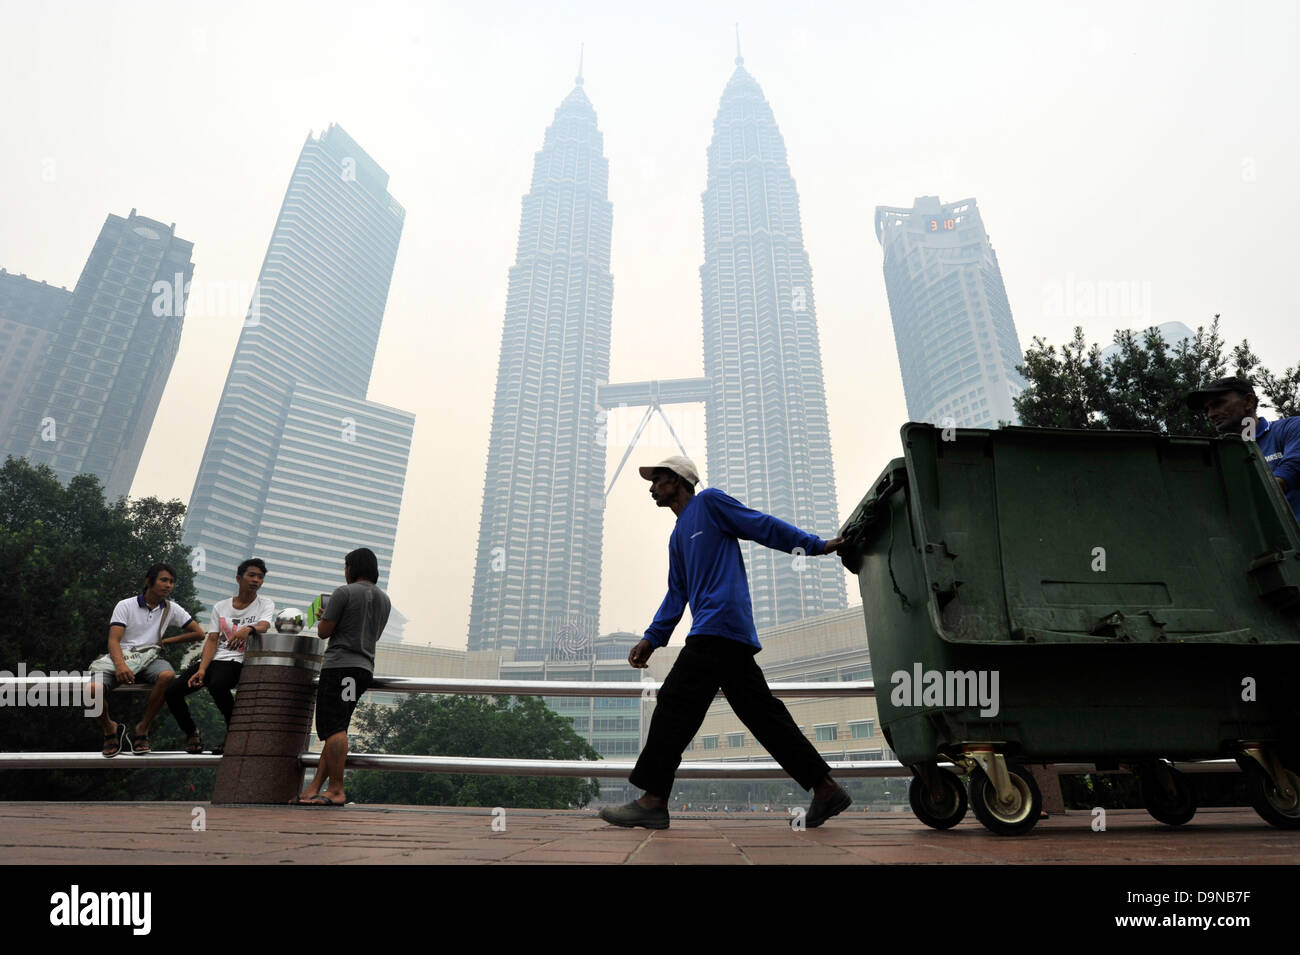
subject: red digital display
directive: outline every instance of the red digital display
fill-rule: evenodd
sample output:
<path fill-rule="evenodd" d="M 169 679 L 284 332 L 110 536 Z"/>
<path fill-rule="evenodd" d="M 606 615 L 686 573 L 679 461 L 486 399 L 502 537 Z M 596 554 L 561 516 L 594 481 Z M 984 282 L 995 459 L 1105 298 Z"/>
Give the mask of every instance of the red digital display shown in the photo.
<path fill-rule="evenodd" d="M 955 229 L 955 218 L 950 218 L 942 219 L 935 217 L 929 217 L 927 220 L 927 228 L 929 232 L 952 231 Z"/>

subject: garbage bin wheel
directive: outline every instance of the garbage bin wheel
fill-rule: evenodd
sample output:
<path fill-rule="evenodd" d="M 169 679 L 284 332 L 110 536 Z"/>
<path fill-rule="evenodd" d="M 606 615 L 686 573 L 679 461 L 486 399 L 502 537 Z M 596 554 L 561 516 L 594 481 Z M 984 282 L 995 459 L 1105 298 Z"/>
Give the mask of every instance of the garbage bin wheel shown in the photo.
<path fill-rule="evenodd" d="M 1185 776 L 1171 766 L 1160 767 L 1139 773 L 1139 786 L 1142 800 L 1147 811 L 1156 821 L 1170 826 L 1180 826 L 1190 821 L 1198 810 L 1190 784 Z M 1171 797 L 1162 783 L 1159 774 L 1168 773 L 1176 793 Z"/>
<path fill-rule="evenodd" d="M 942 793 L 936 801 L 921 776 L 914 776 L 909 785 L 909 802 L 916 817 L 926 825 L 941 830 L 952 828 L 964 818 L 968 807 L 966 788 L 954 774 L 944 770 L 934 770 Z"/>
<path fill-rule="evenodd" d="M 996 789 L 982 770 L 977 770 L 972 774 L 970 786 L 970 805 L 978 820 L 990 831 L 999 835 L 1016 836 L 1029 832 L 1039 821 L 1042 803 L 1042 796 L 1031 774 L 1022 767 L 1008 765 L 1008 776 L 1016 796 L 1010 804 L 1004 805 L 998 802 Z"/>
<path fill-rule="evenodd" d="M 1300 829 L 1300 776 L 1288 768 L 1279 766 L 1279 772 L 1284 775 L 1291 790 L 1290 798 L 1283 798 L 1268 773 L 1252 759 L 1240 761 L 1247 774 L 1247 789 L 1251 804 L 1257 813 L 1270 824 L 1281 829 Z"/>

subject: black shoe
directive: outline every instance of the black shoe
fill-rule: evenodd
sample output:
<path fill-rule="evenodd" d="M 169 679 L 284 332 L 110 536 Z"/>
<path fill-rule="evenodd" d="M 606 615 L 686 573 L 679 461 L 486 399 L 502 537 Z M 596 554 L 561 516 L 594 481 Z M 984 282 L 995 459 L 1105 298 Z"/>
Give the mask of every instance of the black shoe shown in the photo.
<path fill-rule="evenodd" d="M 622 806 L 602 808 L 599 812 L 599 817 L 612 825 L 629 828 L 638 826 L 650 829 L 661 830 L 669 828 L 669 815 L 667 809 L 648 809 L 641 806 L 635 800 Z"/>
<path fill-rule="evenodd" d="M 820 800 L 814 797 L 811 803 L 804 820 L 804 825 L 808 828 L 817 828 L 829 819 L 845 810 L 852 804 L 852 800 L 848 793 L 841 787 L 837 787 L 835 792 L 825 800 Z M 791 820 L 792 827 L 797 820 Z"/>

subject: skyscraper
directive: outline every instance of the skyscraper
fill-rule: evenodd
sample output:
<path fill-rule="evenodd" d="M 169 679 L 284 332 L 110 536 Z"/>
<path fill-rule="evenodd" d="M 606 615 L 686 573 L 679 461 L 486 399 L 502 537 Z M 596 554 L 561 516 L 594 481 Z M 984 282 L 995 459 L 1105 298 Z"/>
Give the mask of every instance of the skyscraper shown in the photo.
<path fill-rule="evenodd" d="M 20 428 L 16 437 L 10 438 L 21 400 L 34 390 L 52 340 L 73 297 L 67 289 L 28 279 L 25 275 L 14 275 L 0 267 L 0 460 L 9 454 L 24 454 L 31 434 L 28 428 Z M 39 421 L 30 423 L 39 431 Z"/>
<path fill-rule="evenodd" d="M 708 183 L 703 195 L 705 259 L 701 267 L 704 367 L 711 391 L 707 403 L 707 476 L 710 483 L 752 506 L 827 538 L 840 526 L 810 263 L 803 241 L 796 186 L 788 165 L 783 138 L 761 89 L 737 55 L 736 68 L 723 92 L 708 153 Z M 794 557 L 742 541 L 757 627 L 770 627 L 846 607 L 843 571 L 837 561 Z"/>
<path fill-rule="evenodd" d="M 137 215 L 134 208 L 126 219 L 110 213 L 71 295 L 20 290 L 13 282 L 5 283 L 29 305 L 23 307 L 27 323 L 36 322 L 46 343 L 42 356 L 29 359 L 30 385 L 10 413 L 2 451 L 51 466 L 62 482 L 84 471 L 98 475 L 110 500 L 128 494 L 179 346 L 187 291 L 193 272 L 192 243 L 176 237 L 174 227 Z"/>
<path fill-rule="evenodd" d="M 996 427 L 999 421 L 1018 422 L 1011 400 L 1027 386 L 1015 369 L 1023 357 L 998 263 L 973 198 L 942 205 L 937 197 L 920 197 L 911 208 L 876 207 L 876 234 L 884 250 L 884 273 L 909 418 L 941 425 L 948 419 L 960 427 Z"/>
<path fill-rule="evenodd" d="M 606 450 L 598 440 L 596 385 L 608 380 L 613 280 L 610 271 L 612 208 L 607 198 L 608 168 L 596 115 L 578 77 L 575 88 L 561 103 L 535 157 L 531 187 L 523 202 L 516 261 L 510 272 L 484 488 L 468 638 L 468 649 L 543 648 L 558 640 L 571 644 L 591 643 L 598 632 Z"/>
<path fill-rule="evenodd" d="M 342 560 L 349 550 L 366 545 L 377 553 L 382 574 L 389 571 L 415 416 L 365 400 L 405 212 L 387 192 L 388 176 L 340 126 L 332 125 L 318 137 L 308 136 L 294 169 L 226 380 L 187 512 L 184 541 L 195 548 L 198 596 L 207 606 L 230 592 L 238 562 L 257 555 L 269 564 L 263 592 L 279 604 L 305 607 L 313 597 L 342 583 Z"/>

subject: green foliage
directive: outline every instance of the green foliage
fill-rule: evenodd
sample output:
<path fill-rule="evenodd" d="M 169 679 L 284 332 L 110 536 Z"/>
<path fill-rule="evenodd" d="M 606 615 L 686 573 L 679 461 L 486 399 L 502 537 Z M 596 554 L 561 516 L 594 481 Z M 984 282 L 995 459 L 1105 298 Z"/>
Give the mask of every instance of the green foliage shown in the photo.
<path fill-rule="evenodd" d="M 1193 337 L 1170 347 L 1153 327 L 1140 336 L 1128 330 L 1117 332 L 1114 339 L 1120 350 L 1103 361 L 1099 345 L 1087 345 L 1081 327 L 1059 351 L 1036 336 L 1018 369 L 1030 385 L 1014 402 L 1022 424 L 1031 427 L 1144 430 L 1187 435 L 1213 435 L 1205 416 L 1187 409 L 1184 396 L 1216 379 L 1234 374 L 1254 381 L 1262 406 L 1267 405 L 1278 418 L 1300 414 L 1300 363 L 1277 376 L 1266 369 L 1244 340 L 1225 354 L 1225 343 L 1219 336 L 1219 318 L 1217 314 L 1208 330 L 1200 326 Z"/>
<path fill-rule="evenodd" d="M 117 601 L 140 591 L 146 567 L 165 560 L 177 569 L 177 583 L 171 598 L 192 613 L 199 613 L 187 548 L 180 542 L 184 505 L 151 498 L 106 502 L 99 481 L 92 475 L 75 476 L 65 488 L 50 469 L 10 457 L 0 469 L 0 576 L 6 582 L 6 626 L 0 629 L 0 669 L 15 674 L 21 661 L 29 671 L 85 671 L 92 660 L 107 651 L 109 615 Z M 14 770 L 0 773 L 0 799 L 151 799 L 190 798 L 194 790 L 207 797 L 212 771 L 70 772 Z M 14 709 L 0 707 L 0 751 L 100 751 L 101 730 L 76 707 Z M 141 693 L 117 693 L 110 696 L 110 711 L 117 718 L 137 720 L 147 698 Z M 166 731 L 179 735 L 165 710 L 152 739 L 156 748 L 174 748 Z M 202 706 L 193 709 L 202 726 L 221 719 L 209 701 L 206 716 Z M 189 645 L 167 647 L 164 655 L 176 666 Z M 221 729 L 212 730 L 219 742 Z"/>
<path fill-rule="evenodd" d="M 534 697 L 519 698 L 412 695 L 393 708 L 363 705 L 356 711 L 354 750 L 372 753 L 542 759 L 598 759 L 598 753 L 573 731 L 569 723 Z M 363 803 L 396 803 L 420 805 L 556 808 L 581 807 L 600 794 L 596 780 L 553 777 L 509 777 L 469 774 L 452 775 L 358 771 L 347 780 L 349 797 Z"/>

